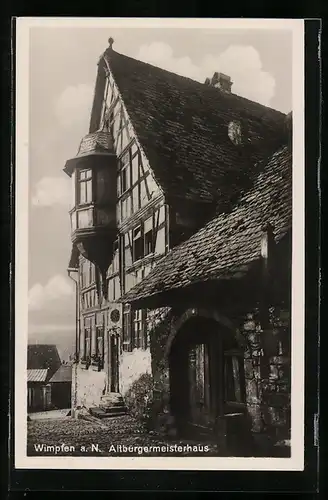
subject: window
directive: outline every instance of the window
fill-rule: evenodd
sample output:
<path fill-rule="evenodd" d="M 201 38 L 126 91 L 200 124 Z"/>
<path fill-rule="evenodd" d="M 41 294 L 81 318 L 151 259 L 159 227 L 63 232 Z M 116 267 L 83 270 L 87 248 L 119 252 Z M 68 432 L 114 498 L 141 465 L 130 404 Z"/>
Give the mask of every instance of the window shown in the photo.
<path fill-rule="evenodd" d="M 143 326 L 142 315 L 142 310 L 136 310 L 135 312 L 134 310 L 133 325 L 133 329 L 134 347 L 138 348 L 142 347 Z"/>
<path fill-rule="evenodd" d="M 133 336 L 133 347 L 138 348 L 146 349 L 147 345 L 147 340 L 146 317 L 146 310 L 140 309 L 133 312 L 133 320 L 132 324 L 133 330 L 132 334 Z"/>
<path fill-rule="evenodd" d="M 124 167 L 121 172 L 121 194 L 125 192 L 128 188 L 128 168 L 126 167 Z"/>
<path fill-rule="evenodd" d="M 143 257 L 143 242 L 142 235 L 141 226 L 139 226 L 133 230 L 133 261 L 137 261 Z"/>
<path fill-rule="evenodd" d="M 130 351 L 132 346 L 131 345 L 131 316 L 130 307 L 125 305 L 123 309 L 123 340 L 123 350 L 126 351 Z"/>
<path fill-rule="evenodd" d="M 153 251 L 153 219 L 152 217 L 148 219 L 147 219 L 144 224 L 144 255 L 146 256 L 152 253 Z"/>
<path fill-rule="evenodd" d="M 78 204 L 81 205 L 85 204 L 93 202 L 92 201 L 92 171 L 90 170 L 81 170 L 79 171 L 78 180 Z"/>
<path fill-rule="evenodd" d="M 133 262 L 134 262 L 154 252 L 154 236 L 153 221 L 153 217 L 149 217 L 142 225 L 140 225 L 133 230 Z"/>

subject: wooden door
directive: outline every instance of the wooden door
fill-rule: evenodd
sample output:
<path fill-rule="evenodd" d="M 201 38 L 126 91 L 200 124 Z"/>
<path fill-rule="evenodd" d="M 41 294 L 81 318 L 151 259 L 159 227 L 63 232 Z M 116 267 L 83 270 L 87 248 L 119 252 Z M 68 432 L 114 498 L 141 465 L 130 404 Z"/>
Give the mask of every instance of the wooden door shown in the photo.
<path fill-rule="evenodd" d="M 209 353 L 209 349 L 207 344 L 197 344 L 192 346 L 188 354 L 188 386 L 189 398 L 189 420 L 192 425 L 201 426 L 209 426 L 213 420 L 213 407 L 210 395 L 210 376 Z"/>

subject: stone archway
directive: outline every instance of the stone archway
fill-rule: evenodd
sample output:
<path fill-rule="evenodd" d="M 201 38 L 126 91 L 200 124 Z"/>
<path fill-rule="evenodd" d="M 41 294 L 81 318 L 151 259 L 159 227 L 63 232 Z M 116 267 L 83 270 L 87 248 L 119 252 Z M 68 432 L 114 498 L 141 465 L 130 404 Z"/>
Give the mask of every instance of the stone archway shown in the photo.
<path fill-rule="evenodd" d="M 236 340 L 240 348 L 243 349 L 245 346 L 245 339 L 241 334 L 239 328 L 228 318 L 217 311 L 216 310 L 212 310 L 200 308 L 189 308 L 179 317 L 171 323 L 170 333 L 167 339 L 165 348 L 164 353 L 165 358 L 167 359 L 169 355 L 171 348 L 173 342 L 179 331 L 186 322 L 192 318 L 199 317 L 210 319 L 212 319 L 225 328 L 229 330 Z"/>
<path fill-rule="evenodd" d="M 234 411 L 234 397 L 241 398 L 241 394 L 245 392 L 241 390 L 241 379 L 234 380 L 234 377 L 242 377 L 243 367 L 243 344 L 241 335 L 230 320 L 217 312 L 203 309 L 190 308 L 186 311 L 172 324 L 165 348 L 165 354 L 169 375 L 170 397 L 170 410 L 174 417 L 179 431 L 191 429 L 213 429 L 219 418 Z M 230 397 L 237 382 L 239 386 L 237 393 Z M 234 365 L 229 357 L 233 351 Z M 236 370 L 239 370 L 240 375 L 236 375 Z M 240 401 L 239 409 L 244 404 Z"/>

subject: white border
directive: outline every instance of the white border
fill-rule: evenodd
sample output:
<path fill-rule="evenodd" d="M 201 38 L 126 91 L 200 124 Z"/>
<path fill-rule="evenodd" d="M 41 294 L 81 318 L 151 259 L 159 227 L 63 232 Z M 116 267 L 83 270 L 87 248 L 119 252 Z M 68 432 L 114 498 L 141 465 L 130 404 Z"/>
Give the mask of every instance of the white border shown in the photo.
<path fill-rule="evenodd" d="M 304 20 L 296 19 L 166 19 L 118 18 L 111 19 L 99 18 L 26 18 L 17 18 L 16 34 L 16 205 L 15 265 L 16 269 L 15 298 L 15 407 L 14 422 L 15 434 L 14 463 L 16 469 L 89 469 L 208 470 L 271 470 L 299 471 L 304 469 L 304 209 L 304 35 Z M 29 77 L 29 31 L 31 27 L 102 28 L 175 28 L 184 29 L 197 28 L 220 29 L 287 29 L 293 32 L 293 66 L 292 70 L 293 112 L 293 253 L 292 270 L 293 274 L 292 293 L 292 371 L 291 420 L 292 424 L 291 445 L 292 453 L 290 458 L 180 457 L 174 458 L 166 457 L 26 457 L 26 418 L 27 412 L 26 389 L 27 382 L 26 357 L 28 326 L 28 157 Z"/>

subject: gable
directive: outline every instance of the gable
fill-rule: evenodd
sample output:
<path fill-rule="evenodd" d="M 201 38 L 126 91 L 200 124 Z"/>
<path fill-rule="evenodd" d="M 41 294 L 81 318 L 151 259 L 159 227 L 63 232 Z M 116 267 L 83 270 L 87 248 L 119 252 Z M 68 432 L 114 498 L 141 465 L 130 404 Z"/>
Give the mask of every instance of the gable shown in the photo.
<path fill-rule="evenodd" d="M 156 181 L 148 160 L 135 132 L 133 125 L 123 99 L 122 99 L 113 75 L 109 73 L 105 82 L 103 103 L 100 117 L 99 128 L 109 130 L 113 138 L 115 152 L 119 162 L 118 166 L 119 170 L 130 162 L 132 173 L 130 184 L 136 183 L 140 178 L 144 178 L 139 181 L 142 193 L 141 198 L 141 206 L 145 205 L 151 199 L 162 194 L 162 190 Z M 117 188 L 119 193 L 121 190 L 119 176 Z"/>
<path fill-rule="evenodd" d="M 34 344 L 28 345 L 27 360 L 27 370 L 38 370 L 42 369 L 43 370 L 48 369 L 48 376 L 50 377 L 60 367 L 61 363 L 60 357 L 56 345 Z"/>

